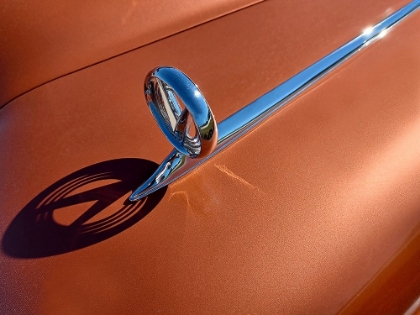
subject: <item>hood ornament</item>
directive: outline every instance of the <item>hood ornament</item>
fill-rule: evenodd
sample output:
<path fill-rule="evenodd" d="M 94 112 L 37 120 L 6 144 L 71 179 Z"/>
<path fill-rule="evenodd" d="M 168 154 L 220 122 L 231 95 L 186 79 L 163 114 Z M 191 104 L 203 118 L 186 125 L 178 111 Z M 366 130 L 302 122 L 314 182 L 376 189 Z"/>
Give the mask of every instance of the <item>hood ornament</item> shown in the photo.
<path fill-rule="evenodd" d="M 171 67 L 160 67 L 153 70 L 147 75 L 145 82 L 145 92 L 147 104 L 161 129 L 175 148 L 161 164 L 151 177 L 135 190 L 129 198 L 130 201 L 136 201 L 171 183 L 200 165 L 244 134 L 332 70 L 376 40 L 384 37 L 388 30 L 420 7 L 420 0 L 414 0 L 366 31 L 300 72 L 249 104 L 217 125 L 212 112 L 203 95 L 193 81 L 180 71 Z M 179 100 L 184 103 L 185 109 L 181 108 Z"/>
<path fill-rule="evenodd" d="M 130 201 L 135 201 L 140 199 L 175 180 L 182 175 L 175 176 L 188 159 L 193 159 L 207 157 L 213 152 L 217 144 L 218 136 L 217 124 L 213 114 L 206 100 L 196 84 L 186 75 L 178 69 L 171 67 L 157 67 L 146 75 L 144 86 L 146 101 L 153 116 L 166 137 L 171 143 L 175 149 L 162 163 L 150 178 L 137 188 L 129 198 Z M 186 108 L 181 108 L 180 100 Z"/>
<path fill-rule="evenodd" d="M 171 67 L 160 67 L 153 70 L 146 76 L 144 89 L 147 103 L 154 118 L 165 135 L 178 152 L 192 158 L 200 158 L 210 155 L 216 146 L 218 133 L 216 121 L 212 112 L 202 93 L 194 82 L 181 71 Z M 180 107 L 179 98 L 185 106 L 184 110 Z"/>

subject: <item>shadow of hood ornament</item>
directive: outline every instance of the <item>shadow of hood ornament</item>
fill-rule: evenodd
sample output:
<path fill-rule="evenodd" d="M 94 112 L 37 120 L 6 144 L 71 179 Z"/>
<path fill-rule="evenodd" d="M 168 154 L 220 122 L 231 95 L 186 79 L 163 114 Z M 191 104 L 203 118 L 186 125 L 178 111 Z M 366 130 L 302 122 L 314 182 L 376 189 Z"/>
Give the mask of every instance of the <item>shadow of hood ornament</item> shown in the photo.
<path fill-rule="evenodd" d="M 201 164 L 247 132 L 325 75 L 352 56 L 366 47 L 372 42 L 385 36 L 392 27 L 419 8 L 420 0 L 415 0 L 389 16 L 374 26 L 368 28 L 361 34 L 289 79 L 227 118 L 218 125 L 210 108 L 198 87 L 189 77 L 179 70 L 172 67 L 160 67 L 153 70 L 148 74 L 145 80 L 145 94 L 147 103 L 153 115 L 164 134 L 175 148 L 161 164 L 151 177 L 135 190 L 129 198 L 132 202 L 141 199 L 176 180 Z M 181 108 L 180 101 L 184 104 L 186 108 Z"/>

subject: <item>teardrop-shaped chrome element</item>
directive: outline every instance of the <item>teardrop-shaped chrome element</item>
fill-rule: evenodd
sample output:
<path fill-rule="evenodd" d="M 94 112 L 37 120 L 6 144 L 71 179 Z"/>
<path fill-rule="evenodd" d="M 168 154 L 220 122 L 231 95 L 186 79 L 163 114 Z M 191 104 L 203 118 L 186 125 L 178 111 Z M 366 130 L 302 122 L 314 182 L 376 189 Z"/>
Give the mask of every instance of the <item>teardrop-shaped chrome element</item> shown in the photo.
<path fill-rule="evenodd" d="M 162 131 L 177 151 L 191 158 L 201 158 L 210 155 L 216 146 L 218 137 L 217 125 L 213 114 L 209 106 L 201 92 L 197 86 L 189 77 L 179 70 L 172 67 L 160 67 L 153 70 L 146 76 L 145 83 L 145 91 L 146 101 L 154 117 Z M 182 101 L 185 106 L 185 110 L 181 108 L 178 99 Z"/>
<path fill-rule="evenodd" d="M 145 197 L 157 190 L 168 185 L 197 167 L 254 127 L 326 74 L 377 39 L 383 38 L 392 27 L 420 7 L 420 0 L 416 0 L 409 3 L 377 24 L 313 64 L 219 123 L 218 128 L 211 112 L 201 93 L 196 86 L 185 74 L 173 68 L 158 68 L 152 71 L 146 79 L 146 99 L 159 125 L 175 148 L 162 163 L 151 177 L 135 190 L 129 198 L 130 201 L 135 201 Z M 190 113 L 199 134 L 200 145 L 197 145 L 195 138 L 184 141 L 189 124 L 184 122 Z M 176 93 L 185 104 L 188 113 L 181 110 L 178 103 L 173 100 L 177 98 L 172 93 Z M 168 98 L 167 104 L 159 98 Z M 168 93 L 162 96 L 155 95 L 164 92 Z M 217 146 L 213 143 L 217 138 Z M 193 157 L 203 157 L 201 160 Z M 199 151 L 194 148 L 200 146 Z"/>

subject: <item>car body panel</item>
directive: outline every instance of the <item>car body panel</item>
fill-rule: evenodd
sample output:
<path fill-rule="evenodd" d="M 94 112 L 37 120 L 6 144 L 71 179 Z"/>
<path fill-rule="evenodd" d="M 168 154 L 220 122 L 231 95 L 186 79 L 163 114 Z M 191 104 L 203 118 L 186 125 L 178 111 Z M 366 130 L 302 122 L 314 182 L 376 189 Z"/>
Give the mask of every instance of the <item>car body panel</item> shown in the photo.
<path fill-rule="evenodd" d="M 255 130 L 187 176 L 132 209 L 138 212 L 100 227 L 111 234 L 85 240 L 78 233 L 64 234 L 65 248 L 56 248 L 57 228 L 69 226 L 97 202 L 116 194 L 103 211 L 83 224 L 105 220 L 122 209 L 130 187 L 117 191 L 102 188 L 116 181 L 99 177 L 108 170 L 131 177 L 129 184 L 139 180 L 170 151 L 171 147 L 154 123 L 143 99 L 142 80 L 149 69 L 160 63 L 179 67 L 198 83 L 218 119 L 222 119 L 339 46 L 405 3 L 377 1 L 364 6 L 361 0 L 359 5 L 339 3 L 324 20 L 318 20 L 323 8 L 314 4 L 300 9 L 290 5 L 288 11 L 274 2 L 262 3 L 48 83 L 18 98 L 0 110 L 0 171 L 3 177 L 0 183 L 2 252 L 0 260 L 2 308 L 9 312 L 50 314 L 99 313 L 109 314 L 152 313 L 302 313 L 373 312 L 364 306 L 363 301 L 382 296 L 379 291 L 369 289 L 388 266 L 403 265 L 405 248 L 412 248 L 420 219 L 419 171 L 420 96 L 417 82 L 420 78 L 419 11 L 413 14 L 385 36 L 335 70 Z M 397 313 L 407 310 L 419 294 L 415 281 L 411 291 L 397 290 L 387 301 Z M 47 208 L 51 201 L 63 199 L 76 196 L 66 207 Z M 91 198 L 84 198 L 81 193 L 99 188 Z M 121 167 L 133 163 L 133 172 Z"/>
<path fill-rule="evenodd" d="M 6 2 L 1 5 L 0 16 L 1 41 L 0 60 L 1 75 L 0 80 L 0 106 L 27 91 L 58 77 L 125 52 L 142 46 L 217 18 L 261 1 L 262 0 L 228 0 L 196 1 L 192 0 L 172 1 L 168 0 L 152 1 L 127 0 L 119 1 L 59 1 L 44 0 L 32 2 L 20 1 Z"/>

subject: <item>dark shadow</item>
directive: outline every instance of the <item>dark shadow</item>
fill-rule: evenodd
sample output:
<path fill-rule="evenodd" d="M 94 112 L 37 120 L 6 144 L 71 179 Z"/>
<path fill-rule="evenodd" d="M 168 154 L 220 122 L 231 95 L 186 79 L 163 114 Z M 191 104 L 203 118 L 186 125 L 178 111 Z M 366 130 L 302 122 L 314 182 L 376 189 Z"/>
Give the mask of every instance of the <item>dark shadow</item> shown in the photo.
<path fill-rule="evenodd" d="M 156 206 L 165 194 L 165 188 L 135 203 L 128 202 L 127 198 L 130 193 L 153 173 L 157 167 L 155 163 L 140 159 L 128 158 L 107 161 L 92 165 L 77 171 L 58 181 L 43 191 L 25 206 L 13 220 L 2 237 L 2 251 L 10 256 L 20 258 L 35 258 L 56 255 L 80 249 L 97 243 L 112 237 L 130 227 L 141 220 Z M 68 225 L 57 222 L 53 215 L 66 207 L 74 217 Z M 71 206 L 77 206 L 78 211 L 83 210 L 81 215 L 71 211 Z M 101 219 L 93 221 L 97 214 Z"/>

